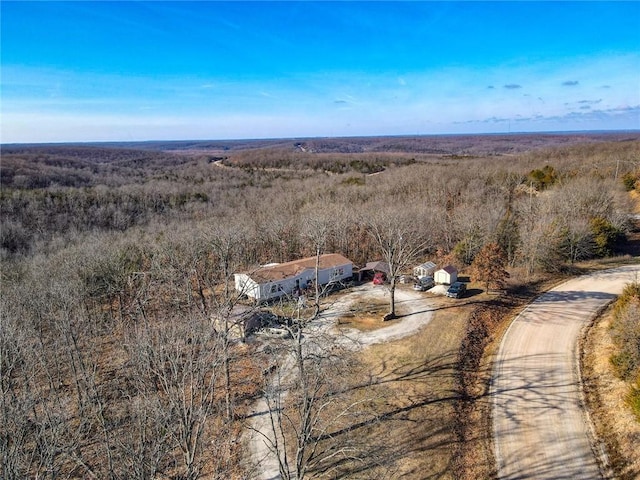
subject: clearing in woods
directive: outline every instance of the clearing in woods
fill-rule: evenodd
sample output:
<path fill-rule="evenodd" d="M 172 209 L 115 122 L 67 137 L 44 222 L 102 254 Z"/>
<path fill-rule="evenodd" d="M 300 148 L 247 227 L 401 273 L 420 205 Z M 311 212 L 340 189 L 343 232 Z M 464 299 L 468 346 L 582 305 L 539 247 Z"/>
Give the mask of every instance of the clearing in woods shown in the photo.
<path fill-rule="evenodd" d="M 349 465 L 335 465 L 343 478 L 395 478 L 399 476 L 410 479 L 455 479 L 460 466 L 456 465 L 457 455 L 458 423 L 456 419 L 456 404 L 460 399 L 457 367 L 458 351 L 465 332 L 468 316 L 476 304 L 487 299 L 484 294 L 461 300 L 455 300 L 414 291 L 404 287 L 397 290 L 399 319 L 385 323 L 379 320 L 388 307 L 383 298 L 384 288 L 348 293 L 331 308 L 335 312 L 329 319 L 338 320 L 340 330 L 357 338 L 363 348 L 353 352 L 361 366 L 356 374 L 346 379 L 345 391 L 352 395 L 354 401 L 369 398 L 367 408 L 376 413 L 375 420 L 354 425 L 347 433 L 367 440 L 366 455 Z M 256 438 L 250 441 L 255 460 L 268 457 L 263 440 Z M 260 469 L 260 478 L 277 478 L 277 465 L 267 460 Z M 261 430 L 267 426 L 265 415 L 257 414 L 253 426 Z M 369 380 L 364 392 L 362 387 L 365 375 Z M 331 438 L 332 442 L 339 442 L 340 438 Z M 377 315 L 378 323 L 371 322 Z"/>

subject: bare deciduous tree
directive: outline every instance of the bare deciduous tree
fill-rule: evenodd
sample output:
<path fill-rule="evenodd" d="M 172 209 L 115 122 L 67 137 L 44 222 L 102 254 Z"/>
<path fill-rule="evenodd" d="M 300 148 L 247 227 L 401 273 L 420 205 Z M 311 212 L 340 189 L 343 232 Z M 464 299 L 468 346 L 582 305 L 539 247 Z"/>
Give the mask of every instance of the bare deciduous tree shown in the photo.
<path fill-rule="evenodd" d="M 376 244 L 383 259 L 388 265 L 389 273 L 388 277 L 390 298 L 389 313 L 385 316 L 385 320 L 396 318 L 395 297 L 396 282 L 398 278 L 418 257 L 426 249 L 427 243 L 425 239 L 426 235 L 421 226 L 416 220 L 417 216 L 408 211 L 399 212 L 395 209 L 386 208 L 373 215 L 368 221 L 369 232 Z"/>
<path fill-rule="evenodd" d="M 246 230 L 237 225 L 224 227 L 217 226 L 209 228 L 204 232 L 204 247 L 211 250 L 205 252 L 205 256 L 212 258 L 214 264 L 205 280 L 210 289 L 210 299 L 215 311 L 210 312 L 217 321 L 218 331 L 222 345 L 225 393 L 225 416 L 228 423 L 233 418 L 231 372 L 231 350 L 233 329 L 237 330 L 241 328 L 240 322 L 243 316 L 234 313 L 234 309 L 241 299 L 243 293 L 235 290 L 234 275 L 243 266 L 244 254 L 244 246 L 247 241 L 247 234 Z M 240 337 L 236 335 L 236 341 Z"/>
<path fill-rule="evenodd" d="M 487 292 L 490 288 L 499 289 L 504 288 L 506 280 L 510 275 L 506 270 L 506 255 L 500 246 L 495 243 L 488 243 L 477 254 L 472 264 L 472 278 L 477 281 L 484 282 Z"/>
<path fill-rule="evenodd" d="M 11 308 L 7 296 L 10 292 L 5 290 L 2 296 L 0 309 L 0 477 L 9 480 L 25 478 L 29 475 L 29 461 L 24 457 L 28 455 L 28 444 L 31 440 L 30 413 L 33 404 L 30 389 L 18 386 L 30 375 L 25 370 L 28 366 L 30 359 L 24 357 L 28 352 L 26 335 L 16 322 L 15 310 Z"/>
<path fill-rule="evenodd" d="M 319 271 L 320 262 L 320 258 L 332 233 L 332 221 L 328 214 L 321 211 L 319 212 L 315 211 L 304 215 L 303 219 L 302 232 L 303 238 L 311 244 L 314 255 L 316 259 L 315 268 L 315 275 L 314 288 L 315 292 L 314 299 L 314 310 L 313 318 L 317 317 L 320 311 L 320 300 L 322 287 L 317 280 Z"/>
<path fill-rule="evenodd" d="M 552 212 L 548 210 L 548 205 L 536 198 L 531 197 L 517 204 L 518 212 L 518 217 L 522 219 L 519 226 L 519 236 L 520 240 L 518 244 L 517 257 L 518 263 L 524 267 L 527 274 L 532 274 L 537 271 L 556 271 L 562 266 L 562 258 L 560 254 L 560 246 L 562 242 L 562 235 L 561 228 Z"/>
<path fill-rule="evenodd" d="M 181 478 L 190 479 L 198 478 L 202 471 L 207 456 L 204 454 L 207 423 L 211 416 L 217 412 L 216 392 L 219 385 L 218 372 L 222 366 L 221 344 L 218 334 L 212 329 L 209 321 L 197 315 L 186 315 L 172 318 L 141 325 L 136 332 L 137 340 L 132 347 L 131 355 L 135 358 L 134 365 L 140 378 L 146 379 L 149 383 L 140 387 L 143 397 L 152 392 L 161 404 L 152 408 L 165 410 L 169 416 L 163 421 L 173 444 L 179 448 L 182 454 Z"/>
<path fill-rule="evenodd" d="M 361 415 L 360 406 L 372 399 L 368 397 L 353 400 L 348 397 L 348 389 L 345 389 L 344 378 L 350 368 L 348 352 L 335 337 L 303 325 L 291 330 L 292 338 L 289 344 L 282 344 L 274 352 L 273 360 L 278 365 L 272 377 L 268 378 L 264 393 L 269 415 L 270 429 L 268 433 L 261 432 L 272 453 L 277 459 L 280 476 L 284 479 L 302 480 L 313 476 L 313 472 L 329 472 L 344 462 L 357 461 L 366 456 L 365 442 L 348 435 L 352 425 Z M 332 441 L 339 436 L 340 442 Z"/>

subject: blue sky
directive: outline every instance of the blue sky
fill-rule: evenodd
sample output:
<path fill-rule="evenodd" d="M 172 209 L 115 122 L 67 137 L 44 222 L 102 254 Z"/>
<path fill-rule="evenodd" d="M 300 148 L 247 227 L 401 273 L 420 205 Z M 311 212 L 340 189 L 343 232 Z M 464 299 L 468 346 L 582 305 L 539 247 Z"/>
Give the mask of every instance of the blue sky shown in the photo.
<path fill-rule="evenodd" d="M 2 143 L 292 137 L 640 129 L 640 2 L 205 2 L 17 2 L 1 1 L 1 139 Z"/>

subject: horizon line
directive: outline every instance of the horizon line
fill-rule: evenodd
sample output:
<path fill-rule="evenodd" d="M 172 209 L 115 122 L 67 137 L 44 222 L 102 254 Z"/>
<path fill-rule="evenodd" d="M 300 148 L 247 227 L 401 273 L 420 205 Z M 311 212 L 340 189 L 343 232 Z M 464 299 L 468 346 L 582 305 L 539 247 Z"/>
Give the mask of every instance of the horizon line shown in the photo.
<path fill-rule="evenodd" d="M 299 140 L 334 139 L 363 139 L 386 138 L 409 138 L 432 137 L 461 137 L 484 136 L 507 136 L 530 135 L 548 135 L 609 134 L 640 133 L 640 128 L 635 129 L 603 129 L 571 130 L 527 131 L 484 132 L 470 133 L 443 133 L 431 134 L 427 133 L 405 134 L 338 135 L 334 136 L 302 136 L 280 137 L 254 137 L 195 139 L 186 138 L 182 139 L 123 140 L 97 141 L 71 141 L 49 142 L 20 142 L 0 143 L 0 147 L 27 146 L 55 146 L 78 145 L 95 146 L 106 145 L 121 145 L 192 142 L 196 143 L 215 142 L 234 142 L 284 141 Z"/>

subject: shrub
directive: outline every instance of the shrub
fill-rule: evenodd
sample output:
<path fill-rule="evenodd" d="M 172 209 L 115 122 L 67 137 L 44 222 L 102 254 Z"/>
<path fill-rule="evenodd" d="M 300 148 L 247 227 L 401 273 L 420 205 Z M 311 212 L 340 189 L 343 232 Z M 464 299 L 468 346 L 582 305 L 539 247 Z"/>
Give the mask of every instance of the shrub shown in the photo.
<path fill-rule="evenodd" d="M 632 386 L 630 390 L 625 399 L 627 403 L 636 417 L 640 423 L 640 387 Z"/>
<path fill-rule="evenodd" d="M 527 178 L 527 181 L 532 183 L 534 187 L 538 190 L 543 190 L 549 187 L 554 184 L 558 180 L 558 176 L 554 168 L 548 165 L 547 165 L 541 169 L 537 169 L 530 172 Z"/>
<path fill-rule="evenodd" d="M 639 180 L 638 176 L 635 175 L 629 172 L 625 173 L 622 179 L 626 191 L 631 191 L 635 189 L 638 181 Z"/>
<path fill-rule="evenodd" d="M 611 356 L 611 362 L 614 368 L 616 375 L 620 378 L 625 380 L 630 378 L 636 366 L 634 358 L 629 351 L 622 351 Z"/>
<path fill-rule="evenodd" d="M 629 381 L 640 377 L 640 323 L 638 319 L 640 315 L 640 283 L 635 282 L 626 286 L 622 294 L 616 302 L 614 309 L 614 318 L 611 329 L 611 334 L 616 350 L 610 359 L 616 373 L 621 379 Z"/>
<path fill-rule="evenodd" d="M 360 186 L 365 185 L 365 179 L 362 177 L 350 177 L 343 180 L 342 180 L 341 184 L 346 185 L 353 185 Z"/>
<path fill-rule="evenodd" d="M 459 241 L 453 248 L 452 253 L 458 263 L 466 265 L 471 265 L 475 257 L 483 246 L 483 242 L 481 233 L 477 231 L 469 232 L 466 237 Z"/>
<path fill-rule="evenodd" d="M 640 300 L 640 281 L 634 281 L 634 282 L 627 284 L 618 298 L 614 306 L 614 315 L 617 317 L 621 315 L 628 307 L 632 303 L 636 301 Z"/>
<path fill-rule="evenodd" d="M 615 250 L 616 245 L 624 239 L 624 233 L 605 218 L 600 217 L 596 217 L 590 220 L 590 228 L 594 238 L 596 255 L 603 257 L 611 255 Z"/>

